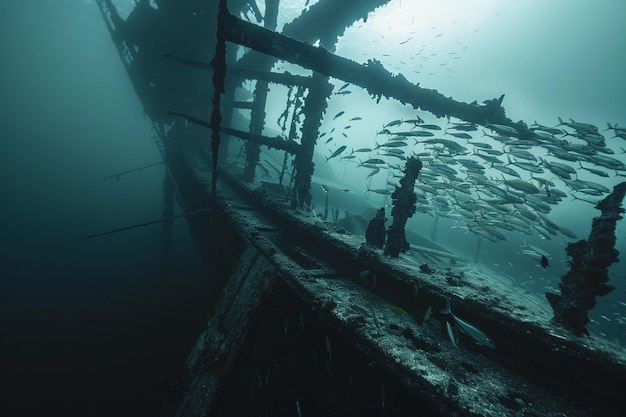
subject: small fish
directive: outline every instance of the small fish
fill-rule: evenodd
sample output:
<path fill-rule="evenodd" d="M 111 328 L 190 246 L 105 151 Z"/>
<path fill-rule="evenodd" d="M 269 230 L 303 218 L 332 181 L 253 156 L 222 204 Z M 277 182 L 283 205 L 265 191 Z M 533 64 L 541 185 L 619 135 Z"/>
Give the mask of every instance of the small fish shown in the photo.
<path fill-rule="evenodd" d="M 501 135 L 505 135 L 514 136 L 519 135 L 519 131 L 516 129 L 510 126 L 497 124 L 488 124 L 484 126 L 486 127 L 497 133 Z"/>
<path fill-rule="evenodd" d="M 380 172 L 380 168 L 376 167 L 378 168 L 375 168 L 370 172 L 366 178 L 367 179 Z"/>
<path fill-rule="evenodd" d="M 390 195 L 394 192 L 392 190 L 386 189 L 373 189 L 367 188 L 364 192 L 363 190 L 363 194 L 366 192 L 373 192 L 377 194 L 386 195 Z"/>
<path fill-rule="evenodd" d="M 470 142 L 474 147 L 479 148 L 483 150 L 491 150 L 492 148 L 493 147 L 489 144 L 480 142 Z"/>
<path fill-rule="evenodd" d="M 455 137 L 462 139 L 472 139 L 472 136 L 466 133 L 462 132 L 450 132 L 446 131 L 445 134 L 454 136 Z"/>
<path fill-rule="evenodd" d="M 604 177 L 609 177 L 609 174 L 604 171 L 596 169 L 584 167 L 580 161 L 579 160 L 580 168 L 588 171 L 596 175 Z"/>
<path fill-rule="evenodd" d="M 452 123 L 452 126 L 450 126 L 449 130 L 466 131 L 474 131 L 478 130 L 478 129 L 474 123 Z"/>
<path fill-rule="evenodd" d="M 426 322 L 427 322 L 431 315 L 432 311 L 432 306 L 429 306 L 426 311 L 423 318 L 422 326 L 424 326 Z"/>
<path fill-rule="evenodd" d="M 383 126 L 383 128 L 385 128 L 397 126 L 401 124 L 402 122 L 402 120 L 398 119 L 390 122 Z"/>
<path fill-rule="evenodd" d="M 519 174 L 519 173 L 511 168 L 502 165 L 492 164 L 492 168 L 496 169 L 506 174 L 520 178 L 521 178 Z"/>
<path fill-rule="evenodd" d="M 333 118 L 333 120 L 334 120 L 343 115 L 344 113 L 345 115 L 345 111 L 341 111 L 337 113 Z"/>
<path fill-rule="evenodd" d="M 356 116 L 358 117 L 354 117 L 348 120 L 352 121 L 357 121 L 362 120 L 362 117 L 360 117 Z"/>
<path fill-rule="evenodd" d="M 576 122 L 572 119 L 570 117 L 570 122 L 565 122 L 559 117 L 558 116 L 559 124 L 558 126 L 565 125 L 577 131 L 588 132 L 597 132 L 598 128 L 594 125 L 593 125 L 586 123 L 582 123 Z"/>
<path fill-rule="evenodd" d="M 383 144 L 378 144 L 376 143 L 377 146 L 374 148 L 376 149 L 384 147 L 389 147 L 387 148 L 396 147 L 405 147 L 409 145 L 405 142 L 399 141 L 390 141 Z"/>
<path fill-rule="evenodd" d="M 418 116 L 417 115 L 415 119 L 408 119 L 404 120 L 404 123 L 407 123 L 416 125 L 424 123 L 424 120 Z"/>
<path fill-rule="evenodd" d="M 345 91 L 340 91 L 334 94 L 337 95 L 347 95 L 353 93 L 349 90 L 343 90 Z"/>
<path fill-rule="evenodd" d="M 347 147 L 344 145 L 342 145 L 336 150 L 326 159 L 327 161 L 341 154 Z"/>
<path fill-rule="evenodd" d="M 385 164 L 385 161 L 381 159 L 375 158 L 371 159 L 369 159 L 366 161 L 360 164 L 361 165 L 370 164 L 377 165 L 381 164 Z"/>
<path fill-rule="evenodd" d="M 545 171 L 539 166 L 534 164 L 516 161 L 514 161 L 510 163 L 524 170 L 531 172 L 539 173 L 543 173 Z"/>
<path fill-rule="evenodd" d="M 548 259 L 545 255 L 541 255 L 541 265 L 543 269 L 546 269 L 549 265 L 549 261 Z"/>
<path fill-rule="evenodd" d="M 418 127 L 425 129 L 432 130 L 442 130 L 442 128 L 440 126 L 432 124 L 419 124 L 415 126 Z"/>
<path fill-rule="evenodd" d="M 402 308 L 395 305 L 390 304 L 389 307 L 389 309 L 397 315 L 400 316 L 407 315 L 407 312 L 403 309 Z"/>
<path fill-rule="evenodd" d="M 470 337 L 476 344 L 485 346 L 491 348 L 495 348 L 494 342 L 482 331 L 470 323 L 463 320 L 453 314 L 451 310 L 449 298 L 446 298 L 446 308 L 440 311 L 441 314 L 450 315 L 460 331 Z M 459 339 L 454 337 L 455 336 L 450 320 L 446 322 L 449 337 L 454 345 L 458 348 L 457 340 Z"/>
<path fill-rule="evenodd" d="M 404 137 L 431 137 L 435 135 L 431 132 L 427 131 L 412 131 L 408 132 L 397 132 L 396 135 Z"/>

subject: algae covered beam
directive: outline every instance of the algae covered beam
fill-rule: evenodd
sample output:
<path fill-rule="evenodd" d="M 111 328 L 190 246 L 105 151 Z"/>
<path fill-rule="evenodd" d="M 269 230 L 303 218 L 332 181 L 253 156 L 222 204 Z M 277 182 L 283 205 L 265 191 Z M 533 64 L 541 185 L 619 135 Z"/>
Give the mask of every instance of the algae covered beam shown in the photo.
<path fill-rule="evenodd" d="M 268 71 L 263 71 L 239 68 L 237 67 L 228 67 L 229 75 L 237 76 L 246 79 L 252 79 L 266 81 L 271 83 L 289 86 L 298 86 L 306 88 L 309 88 L 311 82 L 311 78 L 306 76 L 294 75 L 287 72 L 279 73 Z"/>
<path fill-rule="evenodd" d="M 241 139 L 253 142 L 273 148 L 283 150 L 296 155 L 300 148 L 300 145 L 296 142 L 292 140 L 285 140 L 279 136 L 273 138 L 264 136 L 259 134 L 255 134 L 227 127 L 220 127 L 220 131 L 225 134 L 237 137 Z M 172 115 L 179 116 L 193 123 L 207 128 L 211 128 L 211 123 L 205 120 L 200 119 L 190 115 L 172 111 L 168 111 L 168 114 Z"/>
<path fill-rule="evenodd" d="M 315 47 L 244 21 L 232 15 L 228 15 L 225 27 L 227 40 L 275 57 L 364 88 L 372 95 L 379 98 L 383 96 L 396 99 L 401 102 L 431 113 L 438 117 L 453 116 L 466 121 L 481 124 L 491 123 L 515 126 L 516 124 L 506 117 L 501 104 L 503 97 L 487 101 L 485 105 L 468 104 L 446 97 L 434 89 L 426 89 L 411 83 L 400 74 L 395 76 L 389 73 L 378 60 L 370 60 L 364 65 L 333 54 L 322 47 Z"/>
<path fill-rule="evenodd" d="M 272 83 L 290 86 L 295 85 L 307 88 L 309 87 L 311 81 L 310 77 L 291 74 L 287 72 L 280 73 L 241 68 L 234 66 L 228 66 L 228 75 L 232 75 L 238 77 L 246 79 L 262 80 Z M 184 65 L 196 67 L 205 70 L 213 71 L 211 64 L 197 60 L 183 57 L 167 53 L 162 55 L 165 58 L 170 58 L 179 63 Z"/>
<path fill-rule="evenodd" d="M 286 151 L 296 155 L 300 148 L 300 146 L 297 142 L 290 140 L 285 140 L 279 136 L 273 138 L 265 136 L 259 134 L 255 134 L 235 129 L 225 127 L 221 127 L 221 131 L 226 134 L 238 137 L 245 140 L 267 146 L 268 147 Z"/>

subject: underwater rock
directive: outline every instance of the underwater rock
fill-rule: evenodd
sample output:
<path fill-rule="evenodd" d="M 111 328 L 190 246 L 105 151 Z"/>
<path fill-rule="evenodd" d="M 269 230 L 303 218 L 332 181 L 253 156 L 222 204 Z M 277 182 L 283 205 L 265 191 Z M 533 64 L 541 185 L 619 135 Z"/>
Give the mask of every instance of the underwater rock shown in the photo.
<path fill-rule="evenodd" d="M 405 226 L 408 219 L 415 213 L 416 209 L 417 196 L 414 191 L 415 182 L 422 168 L 422 162 L 417 158 L 411 157 L 407 159 L 404 171 L 405 175 L 400 180 L 400 187 L 397 187 L 391 196 L 393 203 L 392 214 L 393 222 L 388 231 L 388 237 L 386 245 L 384 249 L 384 254 L 395 258 L 402 252 L 406 252 L 410 246 L 406 238 L 405 231 Z"/>
<path fill-rule="evenodd" d="M 568 244 L 566 250 L 567 254 L 570 258 L 570 271 L 562 276 L 560 285 L 561 295 L 550 293 L 545 294 L 554 312 L 553 321 L 578 336 L 590 334 L 586 328 L 588 321 L 588 311 L 596 305 L 595 297 L 609 294 L 615 288 L 608 284 L 608 269 L 610 265 L 618 261 L 619 251 L 614 248 L 616 239 L 615 232 L 616 224 L 625 210 L 620 206 L 626 193 L 626 181 L 615 186 L 611 194 L 597 204 L 596 208 L 602 211 L 600 216 L 593 219 L 591 232 L 588 239 Z"/>

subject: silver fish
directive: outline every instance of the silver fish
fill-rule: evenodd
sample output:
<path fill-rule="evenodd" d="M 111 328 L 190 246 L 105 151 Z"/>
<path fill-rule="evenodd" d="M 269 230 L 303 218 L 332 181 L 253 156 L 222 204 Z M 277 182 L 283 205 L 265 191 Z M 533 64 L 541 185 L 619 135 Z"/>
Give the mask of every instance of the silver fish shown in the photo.
<path fill-rule="evenodd" d="M 344 145 L 342 145 L 336 150 L 326 159 L 327 161 L 341 154 L 347 147 Z"/>
<path fill-rule="evenodd" d="M 494 342 L 480 329 L 468 322 L 458 317 L 452 313 L 449 299 L 446 297 L 446 309 L 439 311 L 443 314 L 449 314 L 460 331 L 470 337 L 476 344 L 488 347 L 492 349 L 496 347 Z M 453 344 L 458 347 L 457 341 L 451 326 L 447 326 L 448 334 Z"/>

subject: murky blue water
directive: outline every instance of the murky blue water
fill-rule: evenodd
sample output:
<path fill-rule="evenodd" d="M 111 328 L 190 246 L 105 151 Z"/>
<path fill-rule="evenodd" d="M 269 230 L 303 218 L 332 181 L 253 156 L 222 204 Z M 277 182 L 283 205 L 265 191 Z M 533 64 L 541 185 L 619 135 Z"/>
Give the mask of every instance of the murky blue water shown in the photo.
<path fill-rule="evenodd" d="M 88 240 L 83 235 L 161 218 L 164 169 L 162 165 L 105 182 L 104 176 L 160 161 L 159 151 L 151 139 L 153 134 L 103 23 L 98 8 L 91 2 L 0 1 L 0 51 L 3 57 L 0 72 L 2 136 L 0 147 L 0 328 L 0 414 L 6 416 L 65 415 L 122 416 L 159 414 L 160 394 L 153 380 L 172 375 L 183 363 L 209 307 L 203 295 L 212 281 L 196 252 L 184 220 L 173 224 L 171 276 L 162 277 L 159 225 Z"/>

